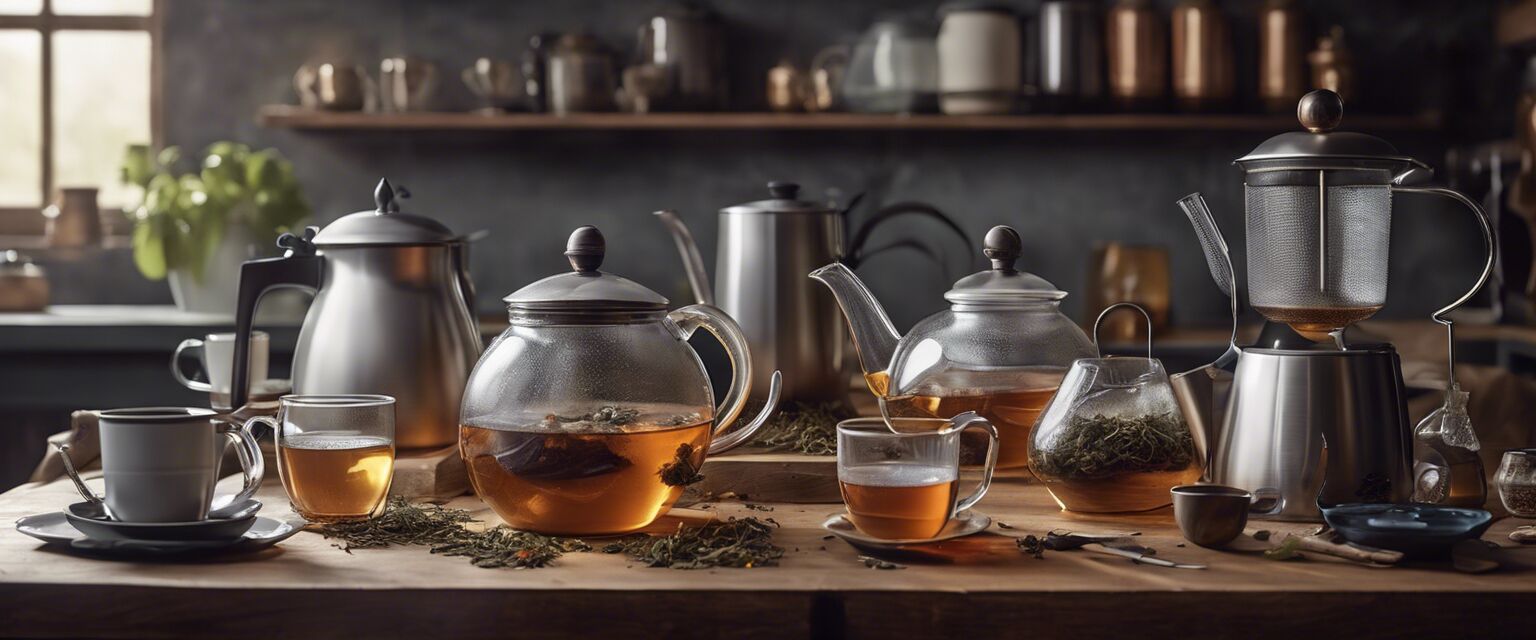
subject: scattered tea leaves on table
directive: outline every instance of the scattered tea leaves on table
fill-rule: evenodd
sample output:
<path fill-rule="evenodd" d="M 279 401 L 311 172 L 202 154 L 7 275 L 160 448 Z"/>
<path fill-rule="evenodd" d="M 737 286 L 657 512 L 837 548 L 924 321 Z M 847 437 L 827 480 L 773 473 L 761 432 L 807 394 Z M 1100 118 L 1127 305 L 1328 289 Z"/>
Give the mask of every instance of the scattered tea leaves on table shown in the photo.
<path fill-rule="evenodd" d="M 469 534 L 462 524 L 475 521 L 467 511 L 428 504 L 412 504 L 402 497 L 391 497 L 382 516 L 365 521 L 319 525 L 313 528 L 327 538 L 339 539 L 343 543 L 337 547 L 349 552 L 354 548 L 372 548 L 396 545 L 433 545 L 457 541 Z"/>
<path fill-rule="evenodd" d="M 658 470 L 658 474 L 665 485 L 675 487 L 682 487 L 702 481 L 705 477 L 699 473 L 693 462 L 695 448 L 689 443 L 683 443 L 678 446 L 674 460 L 665 464 Z"/>
<path fill-rule="evenodd" d="M 1015 542 L 1020 551 L 1037 559 L 1043 559 L 1046 549 L 1045 544 L 1043 539 L 1034 535 L 1027 535 L 1022 538 L 1016 538 Z"/>
<path fill-rule="evenodd" d="M 1000 529 L 1007 530 L 1012 530 L 1016 528 L 1012 525 L 1006 522 L 998 521 L 997 524 Z"/>
<path fill-rule="evenodd" d="M 663 536 L 639 535 L 628 536 L 604 547 L 603 551 L 609 553 L 623 552 L 647 566 L 680 569 L 699 569 L 719 567 L 746 568 L 765 566 L 775 566 L 784 553 L 784 549 L 773 544 L 772 533 L 777 524 L 752 518 L 732 519 L 722 522 L 715 522 L 691 528 L 680 525 L 675 533 Z"/>
<path fill-rule="evenodd" d="M 1259 530 L 1254 532 L 1253 537 L 1255 540 L 1262 541 L 1268 541 L 1273 535 L 1271 531 L 1267 530 Z"/>
<path fill-rule="evenodd" d="M 1280 545 L 1274 548 L 1264 551 L 1264 557 L 1271 560 L 1284 561 L 1300 559 L 1303 557 L 1300 552 L 1301 539 L 1292 537 L 1287 539 Z"/>
<path fill-rule="evenodd" d="M 774 511 L 774 507 L 766 505 L 751 503 L 744 503 L 743 506 L 747 509 L 757 511 L 769 512 Z"/>
<path fill-rule="evenodd" d="M 812 455 L 833 455 L 836 450 L 836 440 L 835 425 L 840 421 L 854 417 L 855 413 L 840 403 L 816 403 L 784 402 L 763 427 L 761 434 L 754 440 L 757 444 L 777 450 L 783 450 Z M 744 414 L 755 415 L 761 411 L 763 403 L 753 402 L 744 410 Z"/>
<path fill-rule="evenodd" d="M 468 557 L 473 565 L 482 568 L 535 568 L 547 566 L 566 552 L 591 550 L 590 546 L 578 539 L 553 537 L 540 534 L 501 527 L 497 527 L 478 534 L 470 534 L 462 540 L 431 546 L 430 553 Z"/>
<path fill-rule="evenodd" d="M 896 570 L 907 569 L 906 565 L 900 564 L 875 557 L 866 555 L 861 555 L 857 558 L 868 568 L 883 570 Z"/>

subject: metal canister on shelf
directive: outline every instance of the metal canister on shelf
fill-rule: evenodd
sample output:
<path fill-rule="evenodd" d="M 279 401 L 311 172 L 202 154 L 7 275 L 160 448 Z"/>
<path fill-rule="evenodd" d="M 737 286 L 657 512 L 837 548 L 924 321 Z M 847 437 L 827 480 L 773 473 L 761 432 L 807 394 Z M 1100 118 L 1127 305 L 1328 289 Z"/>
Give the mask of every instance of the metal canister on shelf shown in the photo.
<path fill-rule="evenodd" d="M 1259 59 L 1258 94 L 1265 111 L 1278 113 L 1290 111 L 1305 92 L 1303 67 L 1304 55 L 1301 47 L 1302 17 L 1293 0 L 1267 0 L 1261 10 L 1259 17 Z"/>
<path fill-rule="evenodd" d="M 768 70 L 765 91 L 767 106 L 771 111 L 783 113 L 800 111 L 807 103 L 808 88 L 805 74 L 790 61 L 786 59 Z"/>
<path fill-rule="evenodd" d="M 1180 107 L 1189 110 L 1207 110 L 1221 108 L 1230 104 L 1234 89 L 1233 66 L 1233 49 L 1229 24 L 1211 0 L 1181 0 L 1174 8 L 1172 14 L 1172 70 L 1173 94 Z"/>
<path fill-rule="evenodd" d="M 1162 103 L 1167 97 L 1168 65 L 1167 33 L 1164 23 L 1152 6 L 1150 0 L 1119 0 L 1109 11 L 1106 18 L 1106 39 L 1109 95 L 1115 104 L 1123 109 L 1138 110 L 1154 107 Z"/>
<path fill-rule="evenodd" d="M 1078 0 L 1052 0 L 1040 4 L 1036 40 L 1039 56 L 1038 91 L 1043 106 L 1053 110 L 1088 109 L 1097 105 L 1104 95 L 1102 26 L 1096 5 Z"/>

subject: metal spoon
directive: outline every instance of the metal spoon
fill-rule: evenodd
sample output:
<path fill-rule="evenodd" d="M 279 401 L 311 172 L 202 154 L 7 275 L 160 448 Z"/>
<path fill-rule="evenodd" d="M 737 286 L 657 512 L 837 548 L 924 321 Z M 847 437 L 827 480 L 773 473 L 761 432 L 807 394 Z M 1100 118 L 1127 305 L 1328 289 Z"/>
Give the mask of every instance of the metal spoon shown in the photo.
<path fill-rule="evenodd" d="M 61 443 L 52 443 L 60 454 L 66 474 L 72 481 L 80 495 L 88 502 L 94 505 L 102 505 L 104 501 L 93 493 L 85 484 L 82 478 L 73 464 L 69 455 L 70 445 Z"/>

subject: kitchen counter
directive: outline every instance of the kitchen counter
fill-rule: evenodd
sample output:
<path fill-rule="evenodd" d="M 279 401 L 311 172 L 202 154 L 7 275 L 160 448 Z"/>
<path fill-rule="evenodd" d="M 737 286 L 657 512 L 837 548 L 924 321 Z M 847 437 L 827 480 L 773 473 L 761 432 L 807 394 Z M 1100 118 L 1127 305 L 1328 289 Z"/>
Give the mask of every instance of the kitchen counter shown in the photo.
<path fill-rule="evenodd" d="M 845 542 L 826 538 L 818 524 L 841 505 L 764 505 L 772 511 L 752 510 L 732 501 L 713 504 L 714 517 L 770 517 L 780 525 L 774 540 L 787 551 L 779 567 L 685 571 L 637 566 L 621 555 L 571 552 L 544 569 L 476 569 L 464 558 L 434 555 L 417 546 L 343 551 L 316 533 L 303 532 L 274 548 L 248 556 L 167 562 L 135 562 L 89 559 L 50 549 L 8 527 L 0 530 L 0 636 L 145 637 L 149 636 L 422 638 L 433 637 L 649 637 L 840 638 L 1041 636 L 1046 637 L 1293 637 L 1325 628 L 1331 638 L 1499 637 L 1523 633 L 1536 600 L 1536 547 L 1508 549 L 1502 570 L 1484 575 L 1461 574 L 1440 563 L 1370 568 L 1319 556 L 1288 562 L 1265 560 L 1256 541 L 1241 539 L 1242 550 L 1214 551 L 1183 544 L 1167 510 L 1127 516 L 1072 515 L 1059 512 L 1041 487 L 1016 481 L 997 483 L 979 508 L 1011 526 L 948 543 L 932 561 L 906 560 L 901 570 L 869 569 Z M 1141 531 L 1140 541 L 1168 559 L 1209 564 L 1207 571 L 1166 569 L 1084 552 L 1049 552 L 1040 560 L 1019 553 L 1012 538 L 1057 528 L 1091 531 Z M 78 498 L 67 481 L 20 486 L 0 496 L 0 522 L 58 508 Z M 291 518 L 279 483 L 269 481 L 260 494 L 268 517 Z M 477 498 L 468 495 L 452 502 L 483 519 L 495 519 Z M 1508 547 L 1507 532 L 1519 523 L 1504 519 L 1484 537 Z M 1249 524 L 1277 530 L 1295 530 L 1303 525 Z"/>

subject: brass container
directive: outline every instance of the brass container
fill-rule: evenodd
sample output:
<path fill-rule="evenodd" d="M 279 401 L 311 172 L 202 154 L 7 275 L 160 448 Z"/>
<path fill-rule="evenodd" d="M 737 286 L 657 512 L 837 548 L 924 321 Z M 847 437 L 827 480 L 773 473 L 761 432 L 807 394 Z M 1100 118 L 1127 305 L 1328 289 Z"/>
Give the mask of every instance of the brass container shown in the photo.
<path fill-rule="evenodd" d="M 1259 17 L 1259 58 L 1258 91 L 1260 100 L 1266 111 L 1277 113 L 1289 112 L 1305 92 L 1301 32 L 1303 19 L 1293 0 L 1268 0 L 1261 10 Z"/>
<path fill-rule="evenodd" d="M 783 60 L 767 71 L 766 102 L 771 111 L 785 113 L 800 111 L 807 103 L 808 88 L 805 74 L 787 60 Z"/>
<path fill-rule="evenodd" d="M 1347 102 L 1354 97 L 1354 65 L 1352 55 L 1345 45 L 1343 28 L 1336 25 L 1330 29 L 1329 34 L 1319 38 L 1317 46 L 1307 57 L 1312 69 L 1312 89 L 1327 89 L 1336 93 Z"/>
<path fill-rule="evenodd" d="M 1154 245 L 1140 245 L 1111 242 L 1095 248 L 1089 267 L 1086 308 L 1093 313 L 1119 302 L 1132 302 L 1144 308 L 1150 317 L 1152 329 L 1157 334 L 1168 327 L 1171 292 L 1170 260 L 1167 248 Z M 1146 339 L 1146 325 L 1140 316 L 1128 313 L 1116 313 L 1103 318 L 1099 331 L 1102 339 L 1115 342 L 1141 341 Z"/>
<path fill-rule="evenodd" d="M 1166 26 L 1148 0 L 1120 0 L 1109 11 L 1106 18 L 1106 42 L 1108 50 L 1108 83 L 1112 101 L 1123 108 L 1134 110 L 1156 106 L 1167 98 L 1168 90 L 1168 59 Z"/>
<path fill-rule="evenodd" d="M 1190 110 L 1208 110 L 1227 106 L 1232 99 L 1234 87 L 1233 50 L 1230 27 L 1215 5 L 1209 0 L 1181 0 L 1174 8 L 1172 14 L 1172 76 L 1174 97 L 1182 108 Z"/>
<path fill-rule="evenodd" d="M 56 248 L 81 248 L 101 245 L 103 233 L 96 188 L 85 187 L 71 188 L 59 188 L 55 202 L 43 210 L 45 221 L 45 230 L 48 246 Z"/>

